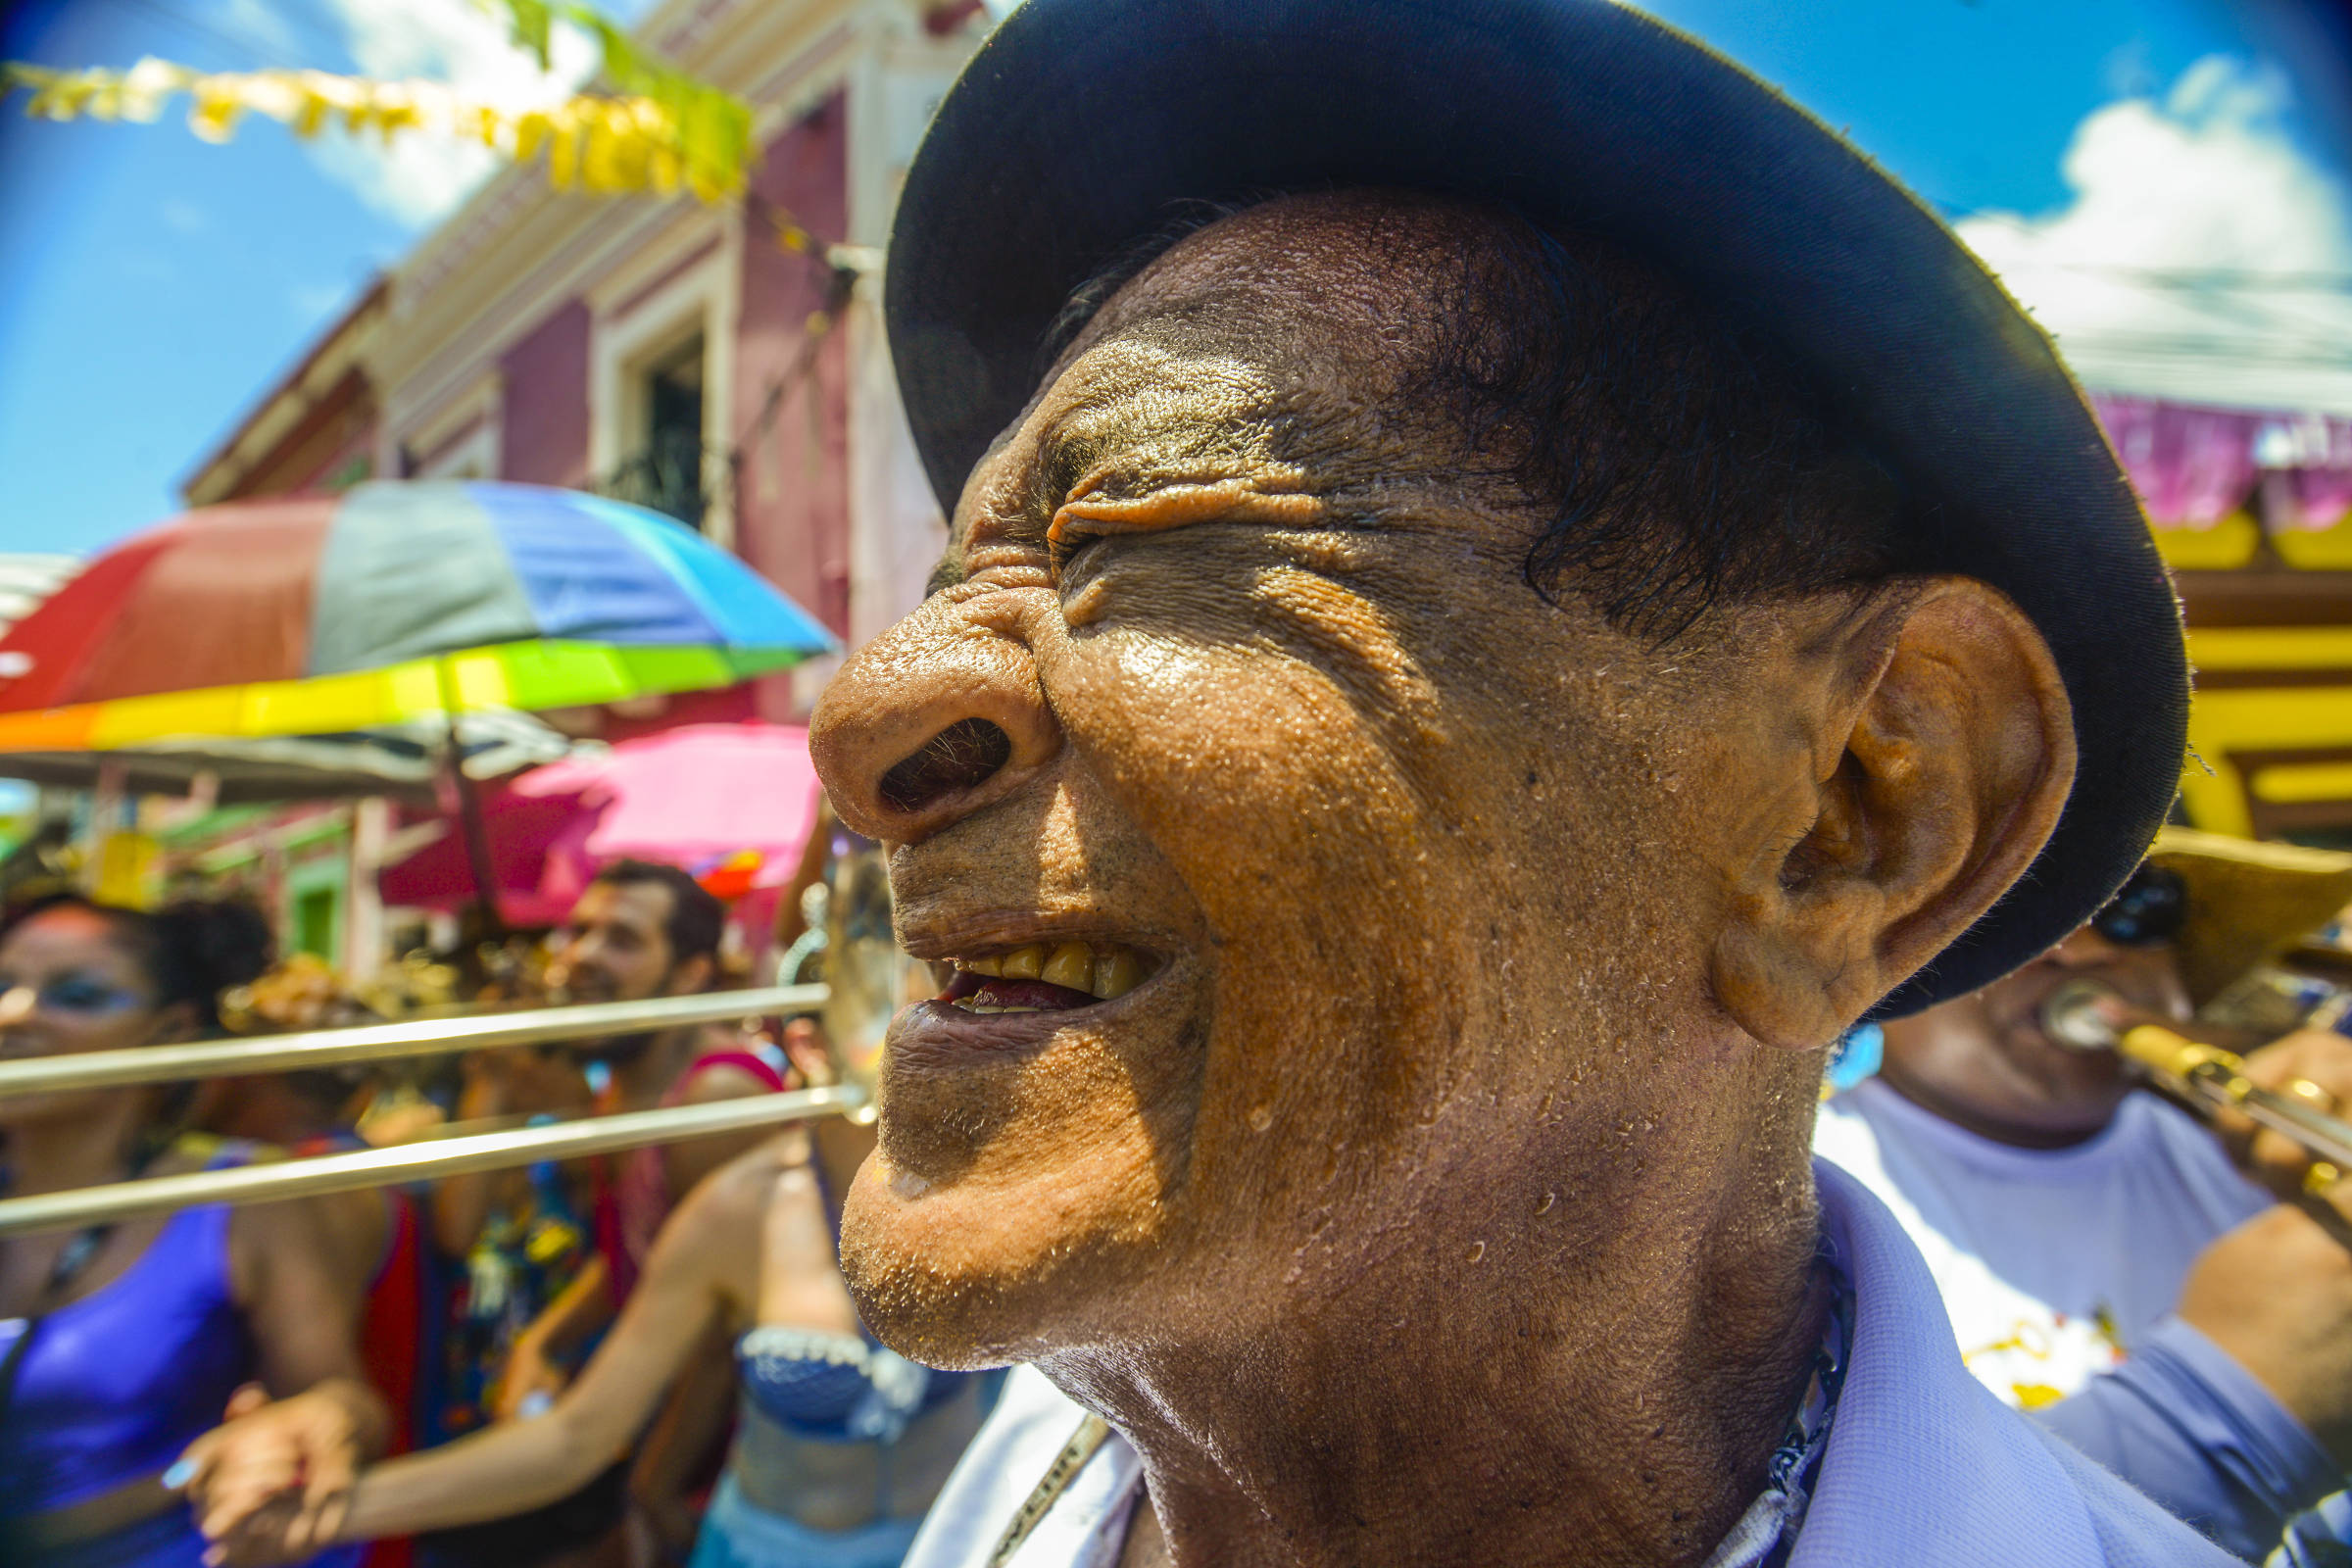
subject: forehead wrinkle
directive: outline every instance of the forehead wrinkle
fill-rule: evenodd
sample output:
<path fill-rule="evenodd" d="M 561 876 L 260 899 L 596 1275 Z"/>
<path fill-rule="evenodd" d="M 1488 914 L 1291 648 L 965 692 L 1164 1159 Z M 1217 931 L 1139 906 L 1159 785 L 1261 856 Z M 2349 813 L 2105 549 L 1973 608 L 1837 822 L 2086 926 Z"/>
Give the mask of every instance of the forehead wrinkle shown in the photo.
<path fill-rule="evenodd" d="M 1265 369 L 1243 355 L 1208 347 L 1171 348 L 1147 336 L 1120 336 L 1103 342 L 1065 376 L 1039 429 L 1031 470 L 1045 506 L 1056 505 L 1073 485 L 1092 478 L 1126 488 L 1164 480 L 1214 478 L 1271 461 L 1271 427 L 1282 400 Z M 1054 406 L 1065 388 L 1077 394 L 1067 405 Z"/>
<path fill-rule="evenodd" d="M 1135 439 L 1119 422 L 1165 430 L 1206 407 L 1213 416 L 1186 437 L 1192 454 L 1281 456 L 1317 472 L 1313 489 L 1362 489 L 1367 500 L 1424 467 L 1424 455 L 1395 451 L 1385 406 L 1436 338 L 1436 302 L 1467 252 L 1494 234 L 1497 218 L 1475 205 L 1406 194 L 1361 191 L 1278 199 L 1220 220 L 1183 239 L 1126 282 L 1078 332 L 1043 379 L 1022 415 L 982 460 L 956 513 L 943 573 L 950 572 L 976 520 L 990 515 L 1042 525 L 1052 507 L 1044 436 L 1029 438 L 1041 416 L 1107 441 Z M 1097 356 L 1140 347 L 1158 350 L 1156 368 L 1218 360 L 1256 380 L 1254 401 L 1231 407 L 1158 401 L 1159 383 L 1084 386 Z M 1076 392 L 1069 414 L 1052 413 L 1055 398 Z"/>
<path fill-rule="evenodd" d="M 1128 279 L 1080 330 L 1045 378 L 1047 383 L 1095 342 L 1140 318 L 1197 316 L 1218 325 L 1237 326 L 1252 342 L 1286 326 L 1309 348 L 1332 345 L 1393 355 L 1410 354 L 1429 339 L 1436 325 L 1430 307 L 1475 253 L 1500 241 L 1507 221 L 1503 214 L 1479 204 L 1421 192 L 1354 189 L 1268 200 L 1186 235 Z"/>
<path fill-rule="evenodd" d="M 1199 455 L 1213 450 L 1221 433 L 1247 428 L 1273 399 L 1271 381 L 1241 351 L 1246 335 L 1213 346 L 1199 332 L 1200 315 L 1181 309 L 1129 319 L 1117 333 L 1097 333 L 1072 349 L 1041 384 L 1020 416 L 995 440 L 976 466 L 950 522 L 950 544 L 933 583 L 948 575 L 974 527 L 983 517 L 1042 527 L 1060 498 L 1053 492 L 1081 478 L 1097 457 L 1118 444 L 1139 445 L 1203 412 L 1219 417 L 1195 418 L 1196 432 L 1182 449 Z"/>

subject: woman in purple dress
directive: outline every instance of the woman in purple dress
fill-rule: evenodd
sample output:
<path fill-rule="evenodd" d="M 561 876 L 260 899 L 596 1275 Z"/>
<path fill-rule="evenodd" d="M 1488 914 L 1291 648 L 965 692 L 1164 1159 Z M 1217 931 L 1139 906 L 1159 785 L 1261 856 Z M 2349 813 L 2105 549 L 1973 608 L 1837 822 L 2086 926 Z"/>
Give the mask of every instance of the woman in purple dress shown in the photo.
<path fill-rule="evenodd" d="M 232 1413 L 280 1396 L 269 1418 L 292 1463 L 297 1424 L 347 1433 L 360 1452 L 381 1448 L 387 1412 L 365 1379 L 356 1346 L 368 1260 L 355 1257 L 329 1200 L 244 1208 L 195 1207 L 163 1217 L 0 1241 L 0 1561 L 30 1568 L 198 1568 L 205 1544 L 163 1476 L 191 1439 Z M 269 962 L 269 932 L 259 913 L 243 906 L 180 904 L 153 915 L 68 897 L 41 902 L 0 926 L 0 1058 L 68 1054 L 191 1039 L 219 1031 L 219 995 L 259 975 Z M 245 1150 L 177 1136 L 186 1090 L 133 1086 L 0 1099 L 0 1195 L 25 1196 L 239 1162 Z"/>

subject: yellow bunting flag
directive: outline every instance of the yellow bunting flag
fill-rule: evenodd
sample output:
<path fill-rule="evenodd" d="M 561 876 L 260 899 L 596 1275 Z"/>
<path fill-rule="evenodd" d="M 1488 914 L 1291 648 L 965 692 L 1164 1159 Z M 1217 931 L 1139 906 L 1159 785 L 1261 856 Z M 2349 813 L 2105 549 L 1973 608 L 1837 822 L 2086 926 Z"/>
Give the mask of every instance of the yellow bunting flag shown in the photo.
<path fill-rule="evenodd" d="M 371 129 L 387 142 L 412 130 L 430 130 L 476 140 L 521 164 L 546 153 L 549 179 L 556 188 L 601 193 L 673 194 L 682 185 L 709 204 L 732 198 L 744 184 L 752 144 L 751 113 L 746 105 L 633 53 L 625 56 L 625 70 L 610 70 L 616 30 L 604 28 L 610 74 L 620 85 L 618 96 L 584 94 L 545 109 L 515 110 L 465 100 L 438 82 L 383 81 L 308 71 L 206 74 L 161 60 L 144 59 L 129 71 L 61 71 L 0 61 L 0 99 L 22 88 L 29 94 L 24 112 L 35 119 L 152 122 L 174 93 L 190 98 L 189 128 L 206 141 L 225 142 L 248 112 L 285 123 L 301 138 L 314 137 L 334 118 L 354 133 Z"/>

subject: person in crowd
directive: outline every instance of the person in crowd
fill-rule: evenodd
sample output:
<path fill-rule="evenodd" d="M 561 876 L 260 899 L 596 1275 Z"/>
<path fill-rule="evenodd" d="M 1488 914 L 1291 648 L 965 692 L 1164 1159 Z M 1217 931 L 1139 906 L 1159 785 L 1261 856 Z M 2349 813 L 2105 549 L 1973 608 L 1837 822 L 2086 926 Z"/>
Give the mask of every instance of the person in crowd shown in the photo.
<path fill-rule="evenodd" d="M 352 1067 L 247 1075 L 207 1081 L 199 1087 L 192 1117 L 195 1126 L 218 1135 L 303 1152 L 320 1152 L 330 1147 L 358 1147 L 352 1131 L 369 1089 L 366 1072 Z M 383 1020 L 352 992 L 330 964 L 312 953 L 287 954 L 251 984 L 223 995 L 221 1007 L 225 1028 L 237 1034 L 281 1033 L 359 1026 Z"/>
<path fill-rule="evenodd" d="M 883 1348 L 864 1332 L 837 1268 L 836 1199 L 872 1147 L 872 1131 L 836 1119 L 773 1136 L 701 1184 L 663 1228 L 639 1286 L 614 1327 L 576 1379 L 542 1417 L 506 1424 L 435 1451 L 363 1469 L 347 1494 L 300 1491 L 266 1443 L 257 1465 L 245 1450 L 263 1438 L 264 1420 L 226 1427 L 190 1447 L 191 1486 L 207 1532 L 224 1543 L 230 1562 L 281 1560 L 325 1544 L 414 1528 L 434 1529 L 536 1507 L 581 1485 L 631 1444 L 708 1328 L 722 1327 L 739 1368 L 740 1415 L 726 1472 L 692 1553 L 693 1568 L 890 1568 L 900 1562 L 920 1518 L 980 1421 L 978 1379 L 927 1370 Z M 802 1018 L 787 1027 L 788 1050 L 807 1075 L 822 1080 L 825 1054 L 811 1022 Z"/>
<path fill-rule="evenodd" d="M 797 948 L 821 945 L 824 904 L 822 894 L 812 901 L 810 893 L 825 888 L 832 856 L 832 841 L 838 820 L 820 794 L 808 832 L 789 880 L 779 892 L 771 937 L 778 955 L 791 955 Z M 789 979 L 780 979 L 779 983 L 795 983 Z M 808 942 L 813 932 L 816 941 Z"/>
<path fill-rule="evenodd" d="M 318 1201 L 332 1214 L 331 1232 L 345 1247 L 364 1293 L 360 1345 L 364 1369 L 388 1411 L 385 1454 L 406 1452 L 413 1442 L 427 1334 L 428 1286 L 415 1197 L 401 1188 L 381 1187 L 324 1196 Z M 204 1131 L 300 1157 L 350 1152 L 369 1147 L 353 1125 L 369 1092 L 365 1072 L 329 1069 L 259 1074 L 199 1085 L 193 1120 Z M 286 956 L 253 983 L 222 994 L 221 1010 L 228 1029 L 246 1035 L 356 1027 L 385 1021 L 321 957 L 300 953 Z M 405 1538 L 370 1543 L 361 1568 L 409 1568 L 414 1552 Z M 254 1390 L 231 1402 L 244 1409 L 267 1391 Z"/>
<path fill-rule="evenodd" d="M 441 1434 L 455 1435 L 486 1419 L 514 1420 L 541 1411 L 560 1394 L 582 1355 L 613 1322 L 673 1201 L 715 1166 L 760 1141 L 758 1134 L 702 1140 L 609 1160 L 457 1178 L 439 1183 L 432 1197 L 435 1237 L 445 1254 L 466 1258 L 466 1278 L 456 1312 L 454 1373 L 473 1397 L 453 1399 Z M 693 1026 L 569 1043 L 560 1050 L 478 1053 L 469 1060 L 458 1116 L 606 1114 L 770 1092 L 783 1086 L 775 1065 L 710 1028 Z M 705 991 L 716 973 L 724 908 L 687 873 L 673 866 L 624 859 L 604 867 L 582 894 L 556 942 L 543 981 L 550 1000 L 577 1004 L 643 1000 Z M 533 1513 L 429 1542 L 432 1558 L 452 1563 L 537 1563 L 577 1568 L 617 1560 L 627 1500 L 626 1465 L 615 1460 L 571 1495 Z"/>
<path fill-rule="evenodd" d="M 1809 1148 L 1827 1048 L 1869 1010 L 1912 1011 L 1986 985 L 2088 919 L 2138 863 L 2179 780 L 2187 688 L 2177 608 L 2116 462 L 2047 343 L 1926 209 L 1763 83 L 1630 8 L 1586 0 L 1025 0 L 938 107 L 897 206 L 887 307 L 911 430 L 955 520 L 929 598 L 842 667 L 813 715 L 810 750 L 844 826 L 887 845 L 901 939 L 955 977 L 892 1026 L 877 1145 L 844 1202 L 843 1266 L 865 1322 L 896 1350 L 937 1367 L 1032 1362 L 1090 1418 L 1034 1442 L 984 1430 L 908 1560 L 1029 1568 L 1104 1564 L 2200 1565 L 2227 1556 L 1969 1378 L 1924 1263 L 1883 1204 Z"/>
<path fill-rule="evenodd" d="M 1825 1104 L 1814 1146 L 1882 1198 L 1928 1258 L 1969 1369 L 1997 1396 L 2024 1408 L 2242 1558 L 2257 1560 L 2278 1542 L 2286 1517 L 2338 1488 L 2352 1452 L 2352 1363 L 2310 1349 L 2331 1333 L 2352 1343 L 2352 1307 L 2336 1269 L 2311 1266 L 2338 1249 L 2316 1217 L 2275 1203 L 2302 1198 L 2309 1157 L 2300 1146 L 2229 1113 L 2215 1131 L 2137 1083 L 2120 1055 L 2067 1049 L 2043 1033 L 2038 1009 L 2061 984 L 2095 980 L 2145 1013 L 2184 1020 L 2257 962 L 2333 915 L 2352 896 L 2352 857 L 2167 828 L 2147 862 L 2103 909 L 2045 956 L 1980 991 L 1885 1026 L 1881 1071 Z M 2334 1102 L 2352 1090 L 2352 1039 L 2304 1030 L 2248 1054 L 2248 1076 L 2268 1087 Z"/>
<path fill-rule="evenodd" d="M 383 1450 L 391 1415 L 367 1379 L 358 1347 L 365 1282 L 331 1202 L 305 1200 L 235 1209 L 198 1205 L 163 1217 L 0 1241 L 0 1559 L 33 1568 L 197 1568 L 205 1546 L 183 1503 L 161 1480 L 186 1444 L 234 1411 L 276 1397 L 280 1433 L 328 1444 L 357 1461 Z M 0 931 L 0 1057 L 17 1058 L 140 1047 L 219 1034 L 220 992 L 256 978 L 270 961 L 268 923 L 248 906 L 180 903 L 151 914 L 62 895 L 18 911 Z M 239 1163 L 252 1150 L 179 1136 L 190 1098 L 183 1089 L 129 1087 L 0 1099 L 5 1194 L 23 1196 Z"/>
<path fill-rule="evenodd" d="M 623 859 L 604 868 L 582 894 L 562 933 L 544 980 L 552 1001 L 576 1004 L 645 1000 L 704 991 L 716 973 L 725 912 L 717 901 L 678 867 Z M 630 1158 L 613 1180 L 595 1183 L 593 1198 L 596 1253 L 562 1301 L 517 1348 L 518 1361 L 506 1378 L 511 1402 L 560 1386 L 562 1356 L 598 1332 L 627 1297 L 654 1236 L 674 1200 L 745 1146 L 741 1141 L 704 1139 Z M 773 1092 L 782 1084 L 774 1064 L 704 1025 L 570 1043 L 570 1054 L 588 1064 L 594 1111 L 609 1114 Z M 436 1199 L 445 1246 L 462 1235 L 478 1188 L 446 1182 Z M 492 1096 L 467 1109 L 491 1115 L 504 1108 Z"/>
<path fill-rule="evenodd" d="M 427 1207 L 437 1252 L 459 1268 L 445 1346 L 449 1360 L 429 1441 L 461 1435 L 496 1417 L 496 1381 L 514 1342 L 570 1283 L 594 1252 L 591 1225 L 597 1169 L 542 1163 L 525 1168 L 445 1180 L 430 1189 Z M 503 1119 L 541 1123 L 591 1113 L 595 1097 L 578 1065 L 561 1047 L 527 1046 L 469 1054 L 464 1060 L 454 1118 L 461 1124 Z"/>

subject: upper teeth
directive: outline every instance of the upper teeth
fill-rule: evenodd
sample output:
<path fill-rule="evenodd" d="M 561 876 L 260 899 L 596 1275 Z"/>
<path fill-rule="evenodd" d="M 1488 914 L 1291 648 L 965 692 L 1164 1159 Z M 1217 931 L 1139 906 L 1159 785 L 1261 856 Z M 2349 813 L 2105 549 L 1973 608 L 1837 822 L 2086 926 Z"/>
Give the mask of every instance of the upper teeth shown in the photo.
<path fill-rule="evenodd" d="M 1095 946 L 1080 942 L 1065 942 L 1054 945 L 1033 944 L 992 957 L 953 960 L 958 969 L 987 976 L 1013 979 L 1035 979 L 1111 1000 L 1127 993 L 1143 980 L 1142 960 L 1133 951 L 1113 945 Z"/>

